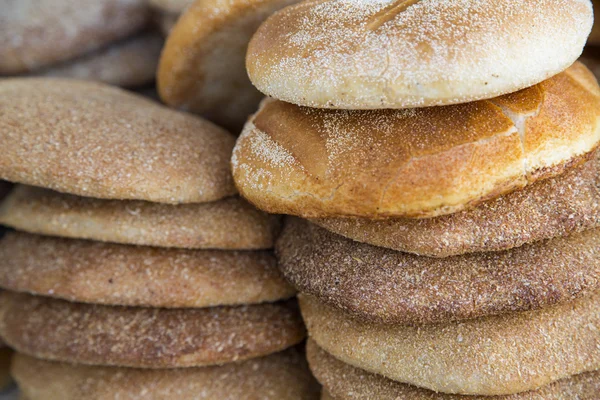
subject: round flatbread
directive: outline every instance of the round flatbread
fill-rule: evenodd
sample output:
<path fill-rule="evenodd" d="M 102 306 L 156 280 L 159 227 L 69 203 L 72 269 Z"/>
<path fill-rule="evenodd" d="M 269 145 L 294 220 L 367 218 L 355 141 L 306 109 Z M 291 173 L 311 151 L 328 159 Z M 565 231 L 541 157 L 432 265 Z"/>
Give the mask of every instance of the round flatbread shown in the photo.
<path fill-rule="evenodd" d="M 157 76 L 158 89 L 164 102 L 177 108 L 197 113 L 235 133 L 240 132 L 249 115 L 256 111 L 260 100 L 264 97 L 252 84 L 248 78 L 245 66 L 245 56 L 248 43 L 258 27 L 267 17 L 276 11 L 300 0 L 204 0 L 193 3 L 179 19 L 169 36 L 162 54 Z"/>
<path fill-rule="evenodd" d="M 312 219 L 313 222 L 331 231 L 357 241 L 405 252 L 434 257 L 447 257 L 468 253 L 506 250 L 541 240 L 572 234 L 600 226 L 600 187 L 599 172 L 600 162 L 596 156 L 588 162 L 561 175 L 535 183 L 522 189 L 483 203 L 474 208 L 445 216 L 423 219 L 400 218 L 383 220 L 374 220 L 363 218 L 332 218 Z"/>
<path fill-rule="evenodd" d="M 150 15 L 146 0 L 82 0 L 75 2 L 68 0 L 0 0 L 0 74 L 14 74 L 37 70 L 49 65 L 75 58 L 139 31 L 149 21 Z"/>
<path fill-rule="evenodd" d="M 137 201 L 103 200 L 58 193 L 50 190 L 21 185 L 16 187 L 0 205 L 0 223 L 27 232 L 47 235 L 131 244 L 166 247 L 239 250 L 270 249 L 279 230 L 279 218 L 259 211 L 237 196 L 209 203 L 172 205 Z"/>
<path fill-rule="evenodd" d="M 249 400 L 253 399 L 276 400 L 315 400 L 318 396 L 318 387 L 309 372 L 303 354 L 294 349 L 242 362 L 210 367 L 155 370 L 109 367 L 93 367 L 46 361 L 19 354 L 15 356 L 12 372 L 19 385 L 21 393 L 26 395 L 28 400 L 44 400 L 53 399 L 70 400 L 93 399 L 160 400 Z"/>
<path fill-rule="evenodd" d="M 247 66 L 250 79 L 263 93 L 283 101 L 315 108 L 370 109 L 425 107 L 461 103 L 490 98 L 532 86 L 566 69 L 579 57 L 594 22 L 590 0 L 514 0 L 510 1 L 476 0 L 387 0 L 367 1 L 345 0 L 312 0 L 288 8 L 268 19 L 255 34 L 248 48 Z"/>
<path fill-rule="evenodd" d="M 34 71 L 33 75 L 49 77 L 57 77 L 96 81 L 123 87 L 138 87 L 153 82 L 155 78 L 155 74 L 164 40 L 160 34 L 153 32 L 147 32 L 118 42 L 76 59 L 38 71 Z"/>
<path fill-rule="evenodd" d="M 573 302 L 546 309 L 477 319 L 464 322 L 424 326 L 380 325 L 355 321 L 343 313 L 328 307 L 307 296 L 299 296 L 302 313 L 310 336 L 319 346 L 339 360 L 370 372 L 380 374 L 390 379 L 439 392 L 456 394 L 493 396 L 513 394 L 536 389 L 569 376 L 600 369 L 600 336 L 597 328 L 600 323 L 600 292 Z"/>
<path fill-rule="evenodd" d="M 3 146 L 3 156 L 0 160 L 0 179 L 43 187 L 83 196 L 116 199 L 131 199 L 170 203 L 208 202 L 220 199 L 235 193 L 229 162 L 235 139 L 232 135 L 208 122 L 191 115 L 168 109 L 144 98 L 114 87 L 93 82 L 54 78 L 15 78 L 0 81 L 0 107 L 3 111 L 0 121 L 0 141 Z"/>
<path fill-rule="evenodd" d="M 316 296 L 321 301 L 337 308 L 355 318 L 367 322 L 410 325 L 440 323 L 522 311 L 534 310 L 572 301 L 576 298 L 587 296 L 600 289 L 600 260 L 596 251 L 600 246 L 600 228 L 567 237 L 534 243 L 503 252 L 475 253 L 442 259 L 418 256 L 355 242 L 334 234 L 300 219 L 295 218 L 288 220 L 276 246 L 279 267 L 288 281 L 300 291 Z"/>
<path fill-rule="evenodd" d="M 15 350 L 38 358 L 79 364 L 121 366 L 144 368 L 167 368 L 218 365 L 229 362 L 246 360 L 280 351 L 296 344 L 304 339 L 305 333 L 303 324 L 294 301 L 235 307 L 217 307 L 197 309 L 161 309 L 94 305 L 70 302 L 49 298 L 5 291 L 0 295 L 3 301 L 0 312 L 0 336 Z"/>
<path fill-rule="evenodd" d="M 120 245 L 81 240 L 65 239 L 14 232 L 9 232 L 0 242 L 0 287 L 8 290 L 48 296 L 86 303 L 171 308 L 195 308 L 231 305 L 256 304 L 290 298 L 295 294 L 294 289 L 286 283 L 277 268 L 275 258 L 270 252 L 164 249 L 153 247 Z"/>
<path fill-rule="evenodd" d="M 232 161 L 234 178 L 240 193 L 259 208 L 269 212 L 291 214 L 307 218 L 330 217 L 360 217 L 374 219 L 406 217 L 432 217 L 454 213 L 526 186 L 536 181 L 559 175 L 591 157 L 599 142 L 600 89 L 594 76 L 579 62 L 566 71 L 533 87 L 494 99 L 459 105 L 418 109 L 357 111 L 311 109 L 273 100 L 265 101 L 258 112 L 246 125 L 234 149 Z"/>
<path fill-rule="evenodd" d="M 590 372 L 563 379 L 534 391 L 530 391 L 506 396 L 467 396 L 438 393 L 393 381 L 378 375 L 353 367 L 338 360 L 318 347 L 314 342 L 309 340 L 307 347 L 307 355 L 312 372 L 324 386 L 322 400 L 369 400 L 373 399 L 382 400 L 457 400 L 554 400 L 577 399 L 593 399 L 596 394 L 600 392 L 600 372 Z"/>

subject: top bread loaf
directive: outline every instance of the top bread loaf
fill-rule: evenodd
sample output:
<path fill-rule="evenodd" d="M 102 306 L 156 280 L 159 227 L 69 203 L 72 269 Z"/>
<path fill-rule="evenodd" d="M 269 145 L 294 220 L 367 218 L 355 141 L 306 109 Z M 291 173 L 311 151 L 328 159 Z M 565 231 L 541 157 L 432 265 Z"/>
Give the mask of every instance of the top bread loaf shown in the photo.
<path fill-rule="evenodd" d="M 491 98 L 532 86 L 566 69 L 580 56 L 593 23 L 593 12 L 590 0 L 483 0 L 479 1 L 459 0 L 442 1 L 432 0 L 310 0 L 275 13 L 262 25 L 249 44 L 246 63 L 250 79 L 261 92 L 280 100 L 314 108 L 357 109 L 410 108 L 461 103 Z"/>

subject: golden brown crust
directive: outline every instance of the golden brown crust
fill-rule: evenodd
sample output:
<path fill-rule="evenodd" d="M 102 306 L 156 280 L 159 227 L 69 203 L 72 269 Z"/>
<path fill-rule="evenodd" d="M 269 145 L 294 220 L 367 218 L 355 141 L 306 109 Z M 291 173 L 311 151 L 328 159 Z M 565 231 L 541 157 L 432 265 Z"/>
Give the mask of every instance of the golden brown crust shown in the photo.
<path fill-rule="evenodd" d="M 438 323 L 538 309 L 571 301 L 600 290 L 600 260 L 596 251 L 600 245 L 600 228 L 567 237 L 539 242 L 502 252 L 475 253 L 442 259 L 417 256 L 351 241 L 297 218 L 289 218 L 276 246 L 279 267 L 288 281 L 300 291 L 318 297 L 322 302 L 335 307 L 357 319 L 376 323 L 413 325 Z"/>
<path fill-rule="evenodd" d="M 1 0 L 0 5 L 0 44 L 0 74 L 15 74 L 35 70 L 59 62 L 77 57 L 129 35 L 141 29 L 148 22 L 150 14 L 145 0 L 84 0 L 74 3 L 69 0 Z"/>
<path fill-rule="evenodd" d="M 513 394 L 536 389 L 569 376 L 600 369 L 600 336 L 597 331 L 600 321 L 600 292 L 573 302 L 541 310 L 490 317 L 461 322 L 413 327 L 398 325 L 381 325 L 358 322 L 306 295 L 299 296 L 302 314 L 310 336 L 321 348 L 342 361 L 393 380 L 445 393 L 492 396 Z"/>
<path fill-rule="evenodd" d="M 309 340 L 307 347 L 307 356 L 311 370 L 324 387 L 323 392 L 328 394 L 321 399 L 350 400 L 369 400 L 373 399 L 382 400 L 545 400 L 592 399 L 600 392 L 600 372 L 590 372 L 563 379 L 534 391 L 530 391 L 506 396 L 467 396 L 439 393 L 392 381 L 379 375 L 373 374 L 344 363 L 336 359 L 317 346 L 313 341 Z"/>
<path fill-rule="evenodd" d="M 402 218 L 382 220 L 372 220 L 364 218 L 332 218 L 314 219 L 313 222 L 333 232 L 358 241 L 396 250 L 434 257 L 445 257 L 475 252 L 505 250 L 540 240 L 563 236 L 596 227 L 600 224 L 600 182 L 598 176 L 600 161 L 595 156 L 594 159 L 559 176 L 537 182 L 522 189 L 481 204 L 475 208 L 445 216 L 423 219 Z"/>
<path fill-rule="evenodd" d="M 488 98 L 512 92 L 531 86 L 564 70 L 580 56 L 593 23 L 593 15 L 590 0 L 526 0 L 503 2 L 489 0 L 466 3 L 459 1 L 411 0 L 358 1 L 352 0 L 312 0 L 288 8 L 268 19 L 256 33 L 248 48 L 247 67 L 250 78 L 257 88 L 269 96 L 291 103 L 318 108 L 371 109 L 423 107 L 461 103 Z"/>
<path fill-rule="evenodd" d="M 112 399 L 135 400 L 244 400 L 258 399 L 271 400 L 313 400 L 317 398 L 318 388 L 308 369 L 303 355 L 294 348 L 286 351 L 260 358 L 221 366 L 162 370 L 149 370 L 125 368 L 80 366 L 41 360 L 21 354 L 16 355 L 12 370 L 22 392 L 31 400 L 80 400 L 84 399 L 107 400 Z"/>
<path fill-rule="evenodd" d="M 131 244 L 168 247 L 240 250 L 263 249 L 271 248 L 279 229 L 280 221 L 278 217 L 266 214 L 256 209 L 237 196 L 210 203 L 174 205 L 135 201 L 103 200 L 64 194 L 44 189 L 21 185 L 16 187 L 0 206 L 0 223 L 27 232 L 47 235 Z"/>
<path fill-rule="evenodd" d="M 0 140 L 3 146 L 3 156 L 0 160 L 0 179 L 44 187 L 83 196 L 118 199 L 134 199 L 170 203 L 207 202 L 217 200 L 235 193 L 228 160 L 235 141 L 229 133 L 202 119 L 166 108 L 137 95 L 107 85 L 91 82 L 54 78 L 3 79 L 0 83 L 0 108 L 4 111 L 0 120 Z"/>
<path fill-rule="evenodd" d="M 240 193 L 259 208 L 274 213 L 286 213 L 309 218 L 322 217 L 354 217 L 376 218 L 399 217 L 432 217 L 457 212 L 539 180 L 556 176 L 590 157 L 600 138 L 598 119 L 600 108 L 600 90 L 592 74 L 579 62 L 565 72 L 523 91 L 490 100 L 451 106 L 408 110 L 342 111 L 309 109 L 277 101 L 266 101 L 246 126 L 235 147 L 232 160 L 234 178 Z"/>
<path fill-rule="evenodd" d="M 106 365 L 145 368 L 169 368 L 214 365 L 245 360 L 269 354 L 285 349 L 301 341 L 305 335 L 303 324 L 294 301 L 234 307 L 217 307 L 197 309 L 162 309 L 93 305 L 22 294 L 7 291 L 0 294 L 3 302 L 0 312 L 0 334 L 9 346 L 20 352 L 44 359 L 91 365 Z"/>
<path fill-rule="evenodd" d="M 155 32 L 147 32 L 123 40 L 117 43 L 113 43 L 104 48 L 58 65 L 54 65 L 41 71 L 33 71 L 33 75 L 49 77 L 60 77 L 96 81 L 123 87 L 137 87 L 154 81 L 159 58 L 164 41 L 161 35 Z"/>
<path fill-rule="evenodd" d="M 249 115 L 255 112 L 263 96 L 252 84 L 248 78 L 245 66 L 245 56 L 248 43 L 260 24 L 272 13 L 288 5 L 298 2 L 298 0 L 203 0 L 192 3 L 179 19 L 169 36 L 163 51 L 157 75 L 157 84 L 163 101 L 174 107 L 197 113 L 237 134 L 241 130 Z"/>
<path fill-rule="evenodd" d="M 72 301 L 101 304 L 176 308 L 252 304 L 275 301 L 292 297 L 296 292 L 282 277 L 271 252 L 165 249 L 151 247 L 120 245 L 81 240 L 65 239 L 11 232 L 0 241 L 0 287 L 9 290 L 61 298 Z"/>

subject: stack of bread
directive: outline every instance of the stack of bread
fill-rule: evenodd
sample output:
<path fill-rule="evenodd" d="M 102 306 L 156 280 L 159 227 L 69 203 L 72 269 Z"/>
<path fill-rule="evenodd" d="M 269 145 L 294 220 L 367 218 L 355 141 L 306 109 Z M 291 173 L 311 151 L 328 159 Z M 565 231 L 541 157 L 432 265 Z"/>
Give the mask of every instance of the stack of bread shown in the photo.
<path fill-rule="evenodd" d="M 232 163 L 235 182 L 241 194 L 264 212 L 290 214 L 276 246 L 279 265 L 287 279 L 300 290 L 300 306 L 310 336 L 307 351 L 310 367 L 324 388 L 323 399 L 486 399 L 597 399 L 600 386 L 600 340 L 600 202 L 597 149 L 600 139 L 600 88 L 590 71 L 577 61 L 592 26 L 592 6 L 589 0 L 447 0 L 364 1 L 352 0 L 311 0 L 276 13 L 262 25 L 248 46 L 247 67 L 251 81 L 268 97 L 245 127 L 234 149 Z"/>
<path fill-rule="evenodd" d="M 199 118 L 168 109 L 136 95 L 101 84 L 62 79 L 30 78 L 0 81 L 0 136 L 3 147 L 0 159 L 0 178 L 19 184 L 0 205 L 0 223 L 15 229 L 0 240 L 0 300 L 0 335 L 17 353 L 11 370 L 25 400 L 78 399 L 313 399 L 314 387 L 302 353 L 293 347 L 304 339 L 305 332 L 291 286 L 283 280 L 270 249 L 278 229 L 279 219 L 260 212 L 236 196 L 228 162 L 235 140 L 231 134 Z"/>
<path fill-rule="evenodd" d="M 98 81 L 125 87 L 135 87 L 151 83 L 154 79 L 163 39 L 159 33 L 148 29 L 151 21 L 151 12 L 146 0 L 0 0 L 0 76 L 19 75 L 32 75 L 75 78 Z"/>

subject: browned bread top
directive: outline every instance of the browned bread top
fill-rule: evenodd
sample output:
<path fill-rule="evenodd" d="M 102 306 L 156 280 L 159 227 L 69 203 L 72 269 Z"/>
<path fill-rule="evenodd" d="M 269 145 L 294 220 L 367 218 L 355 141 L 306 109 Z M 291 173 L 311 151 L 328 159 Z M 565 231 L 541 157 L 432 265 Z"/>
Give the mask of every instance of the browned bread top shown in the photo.
<path fill-rule="evenodd" d="M 146 0 L 79 0 L 75 2 L 69 0 L 0 0 L 0 75 L 21 73 L 35 70 L 48 65 L 74 58 L 138 31 L 149 21 L 150 15 Z"/>
<path fill-rule="evenodd" d="M 589 158 L 599 142 L 600 90 L 594 76 L 579 62 L 566 71 L 533 87 L 494 99 L 459 105 L 406 110 L 347 111 L 343 110 L 317 110 L 272 100 L 264 102 L 260 110 L 247 124 L 234 149 L 232 163 L 235 182 L 241 194 L 261 209 L 274 213 L 284 213 L 307 217 L 430 217 L 457 212 L 539 180 L 552 177 Z"/>
<path fill-rule="evenodd" d="M 489 98 L 528 87 L 564 70 L 580 56 L 593 23 L 592 7 L 589 0 L 480 0 L 476 1 L 398 0 L 360 1 L 352 0 L 311 0 L 285 9 L 269 18 L 256 33 L 248 48 L 247 67 L 251 80 L 263 93 L 281 100 L 309 107 L 355 109 L 405 108 L 452 104 Z"/>
<path fill-rule="evenodd" d="M 122 366 L 144 368 L 170 368 L 215 365 L 254 358 L 283 350 L 303 340 L 305 332 L 295 301 L 232 307 L 227 306 L 197 309 L 168 309 L 110 306 L 76 303 L 44 297 L 4 291 L 0 295 L 0 335 L 9 346 L 20 352 L 40 358 L 81 364 Z"/>
<path fill-rule="evenodd" d="M 207 202 L 217 200 L 235 193 L 229 163 L 234 137 L 211 123 L 191 115 L 174 111 L 142 97 L 107 85 L 92 82 L 53 78 L 17 78 L 1 80 L 0 85 L 0 141 L 3 147 L 0 162 L 0 178 L 10 181 L 45 187 L 63 192 L 92 197 L 116 199 L 134 199 L 168 203 Z"/>
<path fill-rule="evenodd" d="M 73 301 L 100 304 L 179 308 L 192 307 L 196 308 L 226 305 L 252 304 L 275 301 L 292 297 L 295 293 L 294 289 L 285 282 L 277 268 L 274 256 L 267 251 L 235 251 L 164 249 L 153 247 L 112 244 L 83 240 L 66 239 L 15 232 L 10 232 L 0 240 L 0 287 L 10 290 L 61 298 Z"/>

